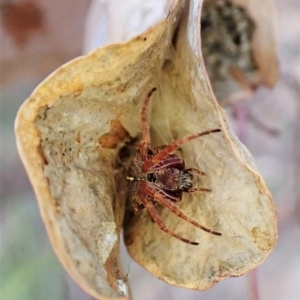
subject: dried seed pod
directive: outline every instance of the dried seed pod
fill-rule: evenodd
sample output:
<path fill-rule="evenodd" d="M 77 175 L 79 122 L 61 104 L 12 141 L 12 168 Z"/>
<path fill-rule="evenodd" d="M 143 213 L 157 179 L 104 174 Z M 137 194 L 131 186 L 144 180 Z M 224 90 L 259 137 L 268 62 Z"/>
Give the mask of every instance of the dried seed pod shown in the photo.
<path fill-rule="evenodd" d="M 263 84 L 268 87 L 274 87 L 278 79 L 279 74 L 277 56 L 277 49 L 275 40 L 274 19 L 274 7 L 273 2 L 268 0 L 260 1 L 230 0 L 208 0 L 203 2 L 203 8 L 201 14 L 201 22 L 202 50 L 205 63 L 214 92 L 217 98 L 224 105 L 229 104 L 233 102 L 250 96 L 259 84 Z"/>
<path fill-rule="evenodd" d="M 167 209 L 161 209 L 160 215 L 168 229 L 190 240 L 201 242 L 198 246 L 188 245 L 162 232 L 145 211 L 126 221 L 125 238 L 130 256 L 156 276 L 171 284 L 187 288 L 204 290 L 210 288 L 218 281 L 231 276 L 239 276 L 253 268 L 263 261 L 274 246 L 277 240 L 276 217 L 274 206 L 271 196 L 248 151 L 227 128 L 226 119 L 222 110 L 217 104 L 210 87 L 201 54 L 199 25 L 201 1 L 191 1 L 190 6 L 186 7 L 180 21 L 179 27 L 173 40 L 175 51 L 165 66 L 160 83 L 160 95 L 155 95 L 152 113 L 152 134 L 153 146 L 167 144 L 176 139 L 209 129 L 221 126 L 223 135 L 213 134 L 204 139 L 196 139 L 182 146 L 181 153 L 188 167 L 199 168 L 207 174 L 202 180 L 202 185 L 211 189 L 211 193 L 185 195 L 178 206 L 183 213 L 206 227 L 222 233 L 221 237 L 206 233 L 183 221 Z"/>
<path fill-rule="evenodd" d="M 21 107 L 16 120 L 16 130 L 18 149 L 37 196 L 42 216 L 55 251 L 64 266 L 73 278 L 89 293 L 97 299 L 117 298 L 128 295 L 127 284 L 119 263 L 118 247 L 125 209 L 126 191 L 126 169 L 132 155 L 129 146 L 133 138 L 138 138 L 141 130 L 140 110 L 149 88 L 156 86 L 158 90 L 153 100 L 150 123 L 153 146 L 160 145 L 210 128 L 222 128 L 222 133 L 184 144 L 178 154 L 186 161 L 187 166 L 196 167 L 207 172 L 202 184 L 212 189 L 211 193 L 184 196 L 180 205 L 182 211 L 208 227 L 217 228 L 222 232 L 222 237 L 214 237 L 180 222 L 166 210 L 162 209 L 161 214 L 168 227 L 174 231 L 187 232 L 192 238 L 200 241 L 200 245 L 195 248 L 161 232 L 145 212 L 126 218 L 125 237 L 130 255 L 153 274 L 169 283 L 188 288 L 206 289 L 225 277 L 241 275 L 261 262 L 275 245 L 277 237 L 274 206 L 270 194 L 257 170 L 250 154 L 228 129 L 224 113 L 217 103 L 210 88 L 200 52 L 199 15 L 201 1 L 195 0 L 183 9 L 186 1 L 175 1 L 167 18 L 141 35 L 124 44 L 108 45 L 63 66 L 41 83 Z"/>

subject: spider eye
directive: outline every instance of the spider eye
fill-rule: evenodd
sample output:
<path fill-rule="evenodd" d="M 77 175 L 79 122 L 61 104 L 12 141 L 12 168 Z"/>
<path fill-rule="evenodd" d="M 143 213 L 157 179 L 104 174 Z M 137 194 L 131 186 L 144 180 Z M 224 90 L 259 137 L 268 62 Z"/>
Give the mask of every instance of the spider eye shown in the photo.
<path fill-rule="evenodd" d="M 193 177 L 193 174 L 187 171 L 183 171 L 185 180 L 188 181 L 192 181 Z"/>
<path fill-rule="evenodd" d="M 192 180 L 193 176 L 192 174 L 188 172 L 184 172 L 183 175 L 181 185 L 181 187 L 185 189 L 189 189 L 192 188 L 193 185 Z"/>
<path fill-rule="evenodd" d="M 147 175 L 147 181 L 152 182 L 156 182 L 156 177 L 154 173 L 150 173 L 148 174 Z"/>
<path fill-rule="evenodd" d="M 153 155 L 153 151 L 150 149 L 148 149 L 147 154 L 149 155 Z"/>
<path fill-rule="evenodd" d="M 186 182 L 186 188 L 188 189 L 192 188 L 192 182 L 188 182 L 187 184 Z"/>

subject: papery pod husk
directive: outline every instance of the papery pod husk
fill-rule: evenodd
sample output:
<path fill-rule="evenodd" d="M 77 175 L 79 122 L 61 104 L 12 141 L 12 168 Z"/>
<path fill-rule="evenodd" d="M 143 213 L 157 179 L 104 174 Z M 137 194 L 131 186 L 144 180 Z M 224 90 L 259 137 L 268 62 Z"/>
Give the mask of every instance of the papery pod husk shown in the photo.
<path fill-rule="evenodd" d="M 159 210 L 166 227 L 186 238 L 201 243 L 197 246 L 192 246 L 179 241 L 159 230 L 157 225 L 150 219 L 146 211 L 142 214 L 137 216 L 125 226 L 125 239 L 129 253 L 134 259 L 157 277 L 173 285 L 187 288 L 203 290 L 210 288 L 218 281 L 233 276 L 239 276 L 254 268 L 264 260 L 275 245 L 277 240 L 276 215 L 273 200 L 249 152 L 228 129 L 223 111 L 218 105 L 211 88 L 201 54 L 201 43 L 199 27 L 202 1 L 196 0 L 187 3 L 173 41 L 174 51 L 170 50 L 170 57 L 161 75 L 160 86 L 160 93 L 155 96 L 151 119 L 153 146 L 169 143 L 176 139 L 209 129 L 221 127 L 223 135 L 215 134 L 194 140 L 182 146 L 180 151 L 186 163 L 186 167 L 196 167 L 208 174 L 201 178 L 200 186 L 212 188 L 212 193 L 185 194 L 178 206 L 182 212 L 206 227 L 222 233 L 220 237 L 204 232 L 182 220 L 166 209 Z"/>
<path fill-rule="evenodd" d="M 152 146 L 168 143 L 175 139 L 209 129 L 221 128 L 222 132 L 192 141 L 182 146 L 180 154 L 188 166 L 197 167 L 208 174 L 197 183 L 212 189 L 212 193 L 200 193 L 184 196 L 179 206 L 182 211 L 201 224 L 222 232 L 221 237 L 211 235 L 181 221 L 165 209 L 159 209 L 162 217 L 168 227 L 186 237 L 199 241 L 200 246 L 191 246 L 161 232 L 145 211 L 132 218 L 126 217 L 125 238 L 130 256 L 156 276 L 174 285 L 197 289 L 207 289 L 222 279 L 243 274 L 263 261 L 276 243 L 277 237 L 274 205 L 270 194 L 249 153 L 228 129 L 226 119 L 211 90 L 201 56 L 199 28 L 201 1 L 176 1 L 170 11 L 168 17 L 139 36 L 126 43 L 105 46 L 86 56 L 76 59 L 61 67 L 40 84 L 21 107 L 16 120 L 16 133 L 19 152 L 37 196 L 41 214 L 54 249 L 64 267 L 82 288 L 97 299 L 128 297 L 127 277 L 123 273 L 120 265 L 118 249 L 125 209 L 126 191 L 126 169 L 132 154 L 130 145 L 141 132 L 140 113 L 144 98 L 151 88 L 158 87 L 152 102 L 151 123 Z"/>
<path fill-rule="evenodd" d="M 275 8 L 272 0 L 205 0 L 201 12 L 202 48 L 204 59 L 212 86 L 216 97 L 222 105 L 232 104 L 238 101 L 250 98 L 259 85 L 263 85 L 269 88 L 273 88 L 278 80 L 279 74 L 278 59 L 275 28 Z"/>

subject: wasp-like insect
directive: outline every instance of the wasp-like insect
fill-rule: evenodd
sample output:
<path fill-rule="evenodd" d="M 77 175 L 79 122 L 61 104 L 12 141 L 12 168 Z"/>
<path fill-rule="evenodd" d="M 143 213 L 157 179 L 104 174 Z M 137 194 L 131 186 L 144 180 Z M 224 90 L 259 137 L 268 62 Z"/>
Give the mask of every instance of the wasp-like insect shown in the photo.
<path fill-rule="evenodd" d="M 152 219 L 159 227 L 162 230 L 174 237 L 186 243 L 194 245 L 198 245 L 199 243 L 186 239 L 176 234 L 167 228 L 158 213 L 155 204 L 157 203 L 165 207 L 184 220 L 205 231 L 215 235 L 221 235 L 221 233 L 211 230 L 203 226 L 192 220 L 180 211 L 174 203 L 179 202 L 182 198 L 183 192 L 187 193 L 202 192 L 210 192 L 210 189 L 201 187 L 193 187 L 193 174 L 204 175 L 206 173 L 194 168 L 185 168 L 185 162 L 178 156 L 172 152 L 177 149 L 183 144 L 198 137 L 212 133 L 221 132 L 220 128 L 206 131 L 177 140 L 166 146 L 162 147 L 157 147 L 152 150 L 150 148 L 150 144 L 149 127 L 147 113 L 147 108 L 152 94 L 157 88 L 153 88 L 148 94 L 143 105 L 141 114 L 142 136 L 140 143 L 138 145 L 137 153 L 131 161 L 127 178 L 130 191 L 130 198 L 135 214 L 142 209 L 146 208 Z"/>

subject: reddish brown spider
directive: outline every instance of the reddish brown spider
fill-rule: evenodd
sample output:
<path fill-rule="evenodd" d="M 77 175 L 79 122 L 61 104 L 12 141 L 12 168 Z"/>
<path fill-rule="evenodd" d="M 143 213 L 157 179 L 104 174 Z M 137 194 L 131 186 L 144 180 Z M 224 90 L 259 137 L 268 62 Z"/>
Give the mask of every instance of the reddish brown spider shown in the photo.
<path fill-rule="evenodd" d="M 188 240 L 176 234 L 167 228 L 156 210 L 155 204 L 158 203 L 168 209 L 179 217 L 199 228 L 214 235 L 220 235 L 222 234 L 211 230 L 190 219 L 177 208 L 174 203 L 181 201 L 183 192 L 189 193 L 198 192 L 208 192 L 212 190 L 201 187 L 193 188 L 193 173 L 200 175 L 205 175 L 205 173 L 197 169 L 191 168 L 185 169 L 185 162 L 172 152 L 188 141 L 204 135 L 222 131 L 218 129 L 211 130 L 196 134 L 174 141 L 170 144 L 164 147 L 158 147 L 151 150 L 150 146 L 149 127 L 147 113 L 147 109 L 151 95 L 157 88 L 153 88 L 148 94 L 143 105 L 141 115 L 142 133 L 142 137 L 137 153 L 130 163 L 129 172 L 127 178 L 130 190 L 130 197 L 133 208 L 136 213 L 142 209 L 146 208 L 151 217 L 161 230 L 182 241 L 194 245 L 198 245 L 199 243 Z"/>

